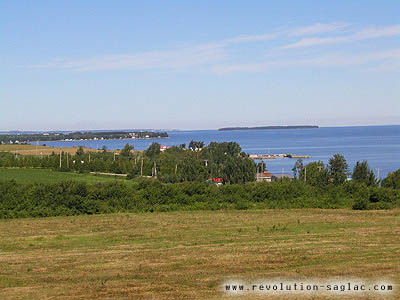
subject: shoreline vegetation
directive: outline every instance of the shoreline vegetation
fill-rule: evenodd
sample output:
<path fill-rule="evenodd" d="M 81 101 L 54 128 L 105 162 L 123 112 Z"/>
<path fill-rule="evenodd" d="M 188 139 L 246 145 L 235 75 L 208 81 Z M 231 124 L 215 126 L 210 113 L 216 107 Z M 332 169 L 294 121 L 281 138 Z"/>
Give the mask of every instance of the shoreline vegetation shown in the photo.
<path fill-rule="evenodd" d="M 342 208 L 359 210 L 400 208 L 400 170 L 391 173 L 383 180 L 377 179 L 366 161 L 358 162 L 351 173 L 344 157 L 339 154 L 334 155 L 326 166 L 323 162 L 312 162 L 305 164 L 300 158 L 294 165 L 292 178 L 273 176 L 265 178 L 268 174 L 264 162 L 256 163 L 241 148 L 239 144 L 232 142 L 211 142 L 208 146 L 200 141 L 191 141 L 188 147 L 184 144 L 167 148 L 153 142 L 146 151 L 134 151 L 133 146 L 128 144 L 117 154 L 106 149 L 96 152 L 90 152 L 81 147 L 73 155 L 63 152 L 40 156 L 28 155 L 19 155 L 9 152 L 0 152 L 0 173 L 6 170 L 0 178 L 0 219 L 27 217 L 38 217 L 125 212 L 136 212 L 214 210 L 284 209 L 293 208 Z M 121 174 L 128 175 L 115 180 L 90 174 L 91 172 Z M 74 179 L 74 174 L 81 175 L 78 181 Z M 31 169 L 27 172 L 18 172 L 23 169 Z M 46 171 L 54 173 L 45 175 Z"/>
<path fill-rule="evenodd" d="M 319 128 L 319 126 L 315 125 L 299 125 L 295 126 L 267 126 L 247 127 L 230 127 L 220 128 L 217 130 L 222 131 L 243 130 L 267 130 L 294 129 L 310 129 Z"/>
<path fill-rule="evenodd" d="M 34 142 L 47 141 L 75 141 L 98 140 L 106 140 L 129 139 L 144 139 L 165 138 L 169 137 L 167 132 L 145 131 L 132 131 L 128 132 L 120 131 L 106 131 L 102 132 L 90 131 L 78 131 L 80 132 L 63 133 L 51 132 L 40 133 L 32 134 L 34 133 L 25 134 L 27 133 L 9 134 L 0 134 L 0 144 L 26 144 Z"/>

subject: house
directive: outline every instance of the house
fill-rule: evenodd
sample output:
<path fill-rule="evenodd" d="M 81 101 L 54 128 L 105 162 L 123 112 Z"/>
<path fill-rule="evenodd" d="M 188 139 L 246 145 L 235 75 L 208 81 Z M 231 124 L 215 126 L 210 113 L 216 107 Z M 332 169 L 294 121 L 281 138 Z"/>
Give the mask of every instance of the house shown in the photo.
<path fill-rule="evenodd" d="M 226 183 L 227 181 L 225 179 L 221 178 L 210 178 L 208 181 L 209 183 L 218 185 L 222 185 Z"/>
<path fill-rule="evenodd" d="M 171 148 L 166 146 L 167 145 L 163 145 L 161 146 L 160 147 L 160 151 L 162 152 L 168 149 L 169 148 Z"/>
<path fill-rule="evenodd" d="M 263 171 L 262 173 L 257 173 L 256 176 L 256 180 L 259 182 L 263 181 L 270 182 L 272 181 L 273 174 L 267 171 Z"/>

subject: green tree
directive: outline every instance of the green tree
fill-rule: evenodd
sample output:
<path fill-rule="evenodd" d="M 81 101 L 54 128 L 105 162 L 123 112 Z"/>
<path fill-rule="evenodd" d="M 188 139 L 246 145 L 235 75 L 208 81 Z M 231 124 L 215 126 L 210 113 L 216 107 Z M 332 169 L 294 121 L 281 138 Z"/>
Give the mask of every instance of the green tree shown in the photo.
<path fill-rule="evenodd" d="M 328 166 L 330 174 L 334 184 L 337 185 L 343 184 L 347 179 L 348 174 L 349 172 L 349 168 L 344 156 L 343 156 L 339 154 L 335 154 L 329 161 L 329 165 Z"/>
<path fill-rule="evenodd" d="M 367 161 L 362 161 L 364 162 L 357 162 L 356 165 L 353 170 L 352 176 L 352 180 L 359 182 L 364 183 L 368 186 L 374 185 L 376 184 L 376 180 L 375 176 L 373 172 L 370 168 Z"/>
<path fill-rule="evenodd" d="M 202 149 L 204 146 L 204 142 L 200 141 L 196 141 L 192 140 L 189 144 L 189 149 L 193 150 Z"/>
<path fill-rule="evenodd" d="M 265 171 L 266 169 L 266 165 L 264 161 L 260 161 L 262 162 L 257 163 L 256 168 L 257 172 L 261 173 Z"/>
<path fill-rule="evenodd" d="M 120 152 L 120 155 L 123 157 L 130 157 L 132 156 L 132 152 L 134 148 L 134 146 L 127 143 L 124 147 Z"/>
<path fill-rule="evenodd" d="M 387 177 L 382 181 L 382 187 L 394 188 L 395 189 L 400 189 L 400 169 L 396 171 L 389 173 Z"/>
<path fill-rule="evenodd" d="M 83 147 L 81 146 L 80 145 L 77 151 L 76 150 L 76 155 L 79 156 L 83 156 L 85 152 Z"/>
<path fill-rule="evenodd" d="M 145 155 L 151 159 L 152 160 L 153 160 L 159 156 L 161 151 L 160 150 L 161 145 L 159 143 L 155 142 L 153 142 L 145 152 Z"/>
<path fill-rule="evenodd" d="M 304 168 L 304 164 L 302 159 L 298 159 L 295 164 L 293 168 L 292 169 L 294 176 L 294 177 L 299 179 L 300 178 L 300 174 L 301 174 Z"/>
<path fill-rule="evenodd" d="M 256 172 L 255 165 L 254 161 L 247 157 L 230 156 L 223 164 L 222 171 L 222 177 L 228 181 L 233 184 L 244 183 L 254 181 L 256 177 Z"/>
<path fill-rule="evenodd" d="M 208 171 L 204 164 L 200 161 L 192 157 L 186 157 L 181 163 L 178 169 L 178 174 L 180 177 L 182 181 L 204 181 L 209 178 L 208 177 Z"/>
<path fill-rule="evenodd" d="M 300 171 L 299 175 L 298 175 L 300 180 L 305 182 L 308 184 L 319 187 L 324 187 L 329 183 L 330 173 L 329 175 L 329 170 L 327 169 L 322 161 L 317 161 L 319 162 L 312 162 L 308 164 L 302 169 Z"/>

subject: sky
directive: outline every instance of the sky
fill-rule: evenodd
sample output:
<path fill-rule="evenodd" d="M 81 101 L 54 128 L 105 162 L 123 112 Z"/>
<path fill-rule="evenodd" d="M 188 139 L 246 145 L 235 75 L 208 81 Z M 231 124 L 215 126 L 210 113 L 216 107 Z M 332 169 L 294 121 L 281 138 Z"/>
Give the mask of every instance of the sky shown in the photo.
<path fill-rule="evenodd" d="M 335 126 L 400 124 L 400 1 L 339 0 L 335 1 L 182 1 L 90 1 L 46 1 L 0 0 L 0 130 L 69 130 L 154 128 L 159 129 L 211 129 L 230 126 L 305 125 Z"/>

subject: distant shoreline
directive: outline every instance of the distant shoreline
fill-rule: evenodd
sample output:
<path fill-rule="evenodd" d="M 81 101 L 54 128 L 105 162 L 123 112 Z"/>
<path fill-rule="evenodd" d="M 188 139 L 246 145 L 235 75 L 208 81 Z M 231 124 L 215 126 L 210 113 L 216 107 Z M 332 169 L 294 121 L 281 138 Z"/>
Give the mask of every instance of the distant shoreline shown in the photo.
<path fill-rule="evenodd" d="M 308 129 L 319 128 L 319 126 L 315 125 L 300 125 L 296 126 L 268 126 L 248 127 L 230 127 L 220 128 L 217 130 L 222 131 L 241 130 L 266 130 L 285 129 Z"/>

